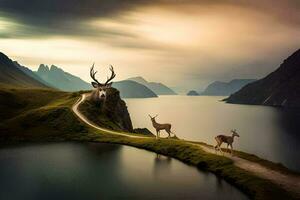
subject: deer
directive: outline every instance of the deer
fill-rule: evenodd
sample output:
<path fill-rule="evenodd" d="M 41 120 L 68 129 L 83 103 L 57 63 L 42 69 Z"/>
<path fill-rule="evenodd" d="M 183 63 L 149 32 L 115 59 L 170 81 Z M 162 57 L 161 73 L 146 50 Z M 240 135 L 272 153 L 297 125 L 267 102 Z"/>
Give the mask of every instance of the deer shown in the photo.
<path fill-rule="evenodd" d="M 161 124 L 156 122 L 156 119 L 155 118 L 159 115 L 157 115 L 153 117 L 149 114 L 149 116 L 151 120 L 153 126 L 156 130 L 156 138 L 157 140 L 160 136 L 160 132 L 161 130 L 165 130 L 168 134 L 168 138 L 172 137 L 171 136 L 171 133 L 175 135 L 176 134 L 172 133 L 171 128 L 171 124 L 165 123 L 167 124 Z"/>
<path fill-rule="evenodd" d="M 93 64 L 90 70 L 90 76 L 93 80 L 93 82 L 91 82 L 92 86 L 95 88 L 92 92 L 90 96 L 91 96 L 92 100 L 97 101 L 105 101 L 106 99 L 107 94 L 106 93 L 108 89 L 112 87 L 113 82 L 110 82 L 115 78 L 116 74 L 115 73 L 112 65 L 110 65 L 111 76 L 109 77 L 107 77 L 107 79 L 105 83 L 100 83 L 95 77 L 97 70 L 95 73 L 94 68 L 94 64 Z"/>
<path fill-rule="evenodd" d="M 231 148 L 231 155 L 233 155 L 233 147 L 234 137 L 237 136 L 235 137 L 240 137 L 238 133 L 237 134 L 236 129 L 232 130 L 231 129 L 232 136 L 220 135 L 216 136 L 215 139 L 217 141 L 217 145 L 214 147 L 217 152 L 217 150 L 223 152 L 221 148 L 222 143 L 226 143 L 227 145 L 227 150 L 229 145 Z"/>

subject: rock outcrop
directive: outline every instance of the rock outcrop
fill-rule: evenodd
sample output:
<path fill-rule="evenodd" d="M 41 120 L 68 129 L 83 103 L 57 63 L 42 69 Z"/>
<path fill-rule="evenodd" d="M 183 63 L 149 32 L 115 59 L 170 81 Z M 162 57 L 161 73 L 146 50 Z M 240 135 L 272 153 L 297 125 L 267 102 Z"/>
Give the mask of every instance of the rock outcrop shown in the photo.
<path fill-rule="evenodd" d="M 114 88 L 110 88 L 107 92 L 107 96 L 105 101 L 96 102 L 92 100 L 87 100 L 79 106 L 79 110 L 91 121 L 99 126 L 114 130 L 132 132 L 133 128 L 131 120 L 126 104 L 120 97 L 120 92 Z"/>

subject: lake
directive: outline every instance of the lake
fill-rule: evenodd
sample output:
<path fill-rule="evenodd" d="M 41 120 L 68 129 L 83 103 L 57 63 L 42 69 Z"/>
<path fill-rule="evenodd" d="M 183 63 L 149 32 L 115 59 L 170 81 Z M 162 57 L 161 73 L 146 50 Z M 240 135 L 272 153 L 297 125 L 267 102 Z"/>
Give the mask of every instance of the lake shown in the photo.
<path fill-rule="evenodd" d="M 106 144 L 88 143 L 83 144 L 77 143 L 51 143 L 49 144 L 43 144 L 12 146 L 2 147 L 0 150 L 0 178 L 0 199 L 19 200 L 23 199 L 30 200 L 37 200 L 70 199 L 74 200 L 91 199 L 173 199 L 226 199 L 231 200 L 235 199 L 239 200 L 248 199 L 244 194 L 223 180 L 210 173 L 197 170 L 197 168 L 186 165 L 179 161 L 150 152 L 126 146 Z"/>
<path fill-rule="evenodd" d="M 157 122 L 166 123 L 171 123 L 173 131 L 180 138 L 189 140 L 202 141 L 211 144 L 216 144 L 214 137 L 219 134 L 225 134 L 229 135 L 231 129 L 236 129 L 240 136 L 236 138 L 233 145 L 235 149 L 255 154 L 261 157 L 275 162 L 279 162 L 296 171 L 300 171 L 300 161 L 299 157 L 300 147 L 300 114 L 299 110 L 284 110 L 276 108 L 264 106 L 229 104 L 219 101 L 226 97 L 204 96 L 160 96 L 159 98 L 139 99 L 125 99 L 129 110 L 134 127 L 146 127 L 154 133 L 155 131 L 147 114 L 154 116 L 158 113 Z M 168 136 L 165 132 L 162 136 Z"/>

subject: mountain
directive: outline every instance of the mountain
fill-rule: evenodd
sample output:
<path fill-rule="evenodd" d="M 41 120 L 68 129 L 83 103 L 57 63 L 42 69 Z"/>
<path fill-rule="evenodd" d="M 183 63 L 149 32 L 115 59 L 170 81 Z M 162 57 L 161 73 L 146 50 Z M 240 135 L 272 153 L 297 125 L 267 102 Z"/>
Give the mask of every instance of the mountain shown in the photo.
<path fill-rule="evenodd" d="M 146 81 L 144 78 L 140 77 L 135 77 L 127 79 L 133 81 L 134 81 L 138 83 L 142 84 L 149 88 L 151 90 L 158 95 L 176 95 L 176 93 L 171 89 L 165 85 L 161 83 L 151 82 Z"/>
<path fill-rule="evenodd" d="M 44 83 L 36 79 L 24 72 L 27 70 L 22 70 L 20 66 L 15 62 L 10 59 L 4 54 L 0 52 L 0 72 L 1 70 L 0 77 L 0 84 L 13 86 L 22 87 L 37 87 L 48 88 L 48 86 Z"/>
<path fill-rule="evenodd" d="M 126 80 L 122 80 L 124 81 L 115 82 L 113 83 L 113 87 L 119 90 L 122 98 L 146 98 L 157 97 L 157 95 L 151 90 L 145 86 L 141 84 L 134 81 Z"/>
<path fill-rule="evenodd" d="M 233 94 L 228 98 L 224 100 L 229 103 L 251 104 L 260 105 L 278 106 L 287 107 L 300 107 L 300 49 L 299 49 L 285 60 L 278 69 L 268 75 L 264 78 L 254 82 L 247 85 L 237 92 Z"/>
<path fill-rule="evenodd" d="M 87 90 L 91 89 L 91 85 L 87 83 L 78 77 L 64 71 L 56 66 L 52 65 L 51 64 L 50 70 L 47 65 L 41 64 L 39 67 L 38 71 L 36 73 L 39 77 L 48 83 L 61 90 L 66 91 L 72 91 Z"/>
<path fill-rule="evenodd" d="M 249 83 L 256 81 L 256 79 L 235 79 L 228 82 L 226 82 L 216 81 L 207 86 L 207 87 L 201 94 L 201 95 L 214 96 L 228 96 L 231 94 L 232 94 L 240 89 Z"/>
<path fill-rule="evenodd" d="M 198 96 L 199 94 L 197 91 L 193 90 L 192 90 L 188 92 L 187 95 L 188 96 Z"/>
<path fill-rule="evenodd" d="M 57 88 L 64 91 L 71 91 L 88 90 L 92 89 L 91 84 L 86 82 L 78 77 L 64 71 L 56 66 L 52 65 L 50 69 L 47 65 L 41 64 L 36 74 L 42 79 Z M 155 93 L 145 86 L 134 81 L 124 80 L 125 81 L 114 82 L 113 87 L 119 90 L 122 98 L 141 98 L 158 97 Z"/>
<path fill-rule="evenodd" d="M 26 74 L 36 80 L 44 84 L 45 85 L 49 86 L 50 87 L 54 87 L 42 79 L 34 72 L 28 68 L 19 64 L 17 61 L 14 61 L 14 63 L 16 66 L 18 68 Z"/>

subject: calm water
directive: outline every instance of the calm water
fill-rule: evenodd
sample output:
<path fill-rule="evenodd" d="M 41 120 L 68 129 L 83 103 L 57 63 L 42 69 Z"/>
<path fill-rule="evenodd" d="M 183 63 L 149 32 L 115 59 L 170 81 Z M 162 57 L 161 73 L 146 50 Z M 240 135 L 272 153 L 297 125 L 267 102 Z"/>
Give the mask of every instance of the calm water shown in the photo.
<path fill-rule="evenodd" d="M 0 188 L 0 199 L 19 200 L 27 199 L 25 200 L 81 199 L 115 199 L 119 198 L 126 199 L 236 199 L 248 199 L 246 196 L 223 180 L 217 178 L 212 174 L 199 171 L 196 168 L 188 166 L 176 160 L 161 156 L 159 157 L 155 154 L 150 152 L 126 146 L 102 144 L 57 143 L 53 144 L 34 145 L 0 148 Z"/>
<path fill-rule="evenodd" d="M 282 163 L 288 167 L 295 170 L 300 171 L 300 161 L 299 157 L 300 147 L 300 112 L 295 110 L 285 111 L 275 108 L 270 107 L 232 104 L 228 104 L 219 101 L 222 97 L 216 97 L 200 96 L 196 97 L 182 96 L 162 96 L 158 98 L 144 99 L 126 99 L 127 104 L 133 123 L 134 127 L 146 127 L 153 132 L 155 132 L 149 119 L 148 114 L 154 115 L 159 114 L 157 121 L 162 123 L 167 122 L 171 123 L 174 131 L 180 138 L 192 140 L 203 141 L 211 144 L 215 144 L 214 137 L 219 134 L 230 134 L 230 129 L 236 129 L 241 137 L 236 139 L 234 143 L 234 148 L 247 152 L 256 154 L 263 158 Z"/>

